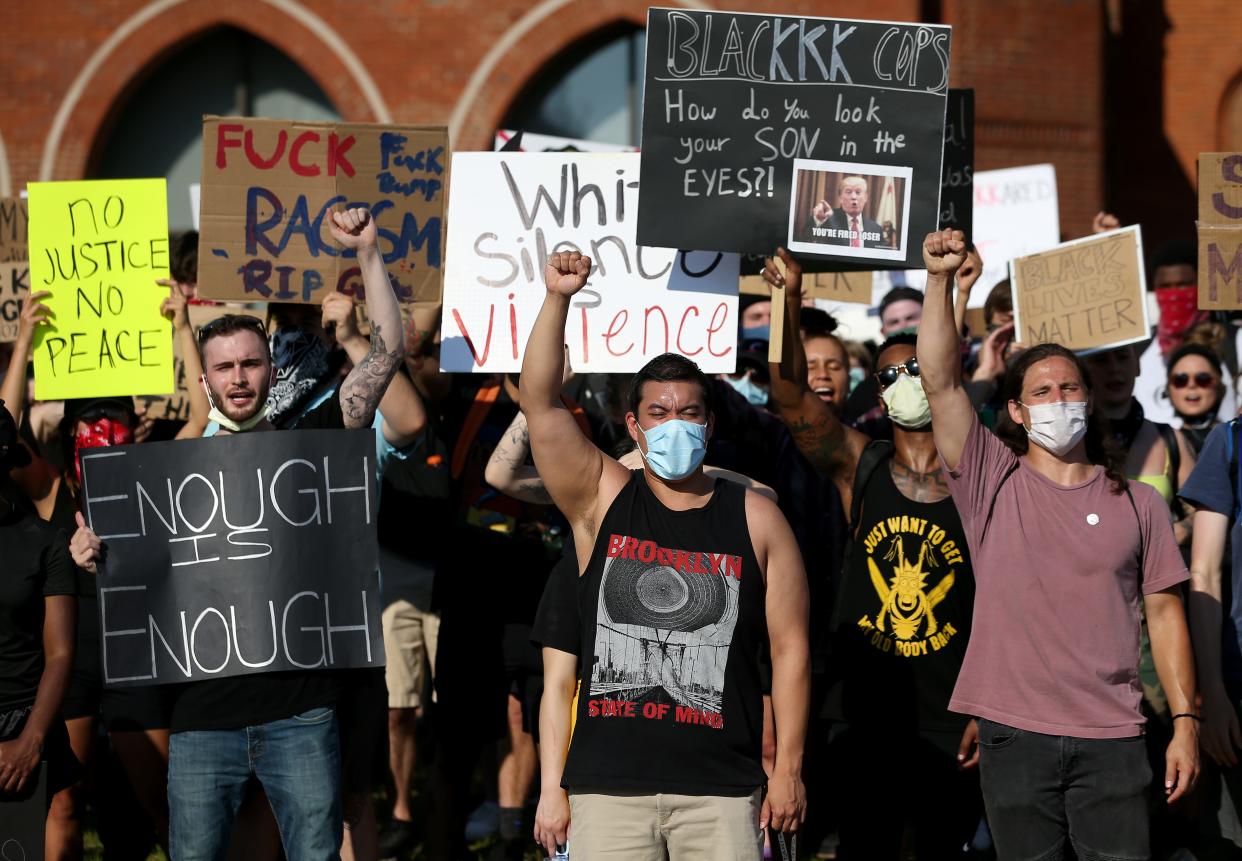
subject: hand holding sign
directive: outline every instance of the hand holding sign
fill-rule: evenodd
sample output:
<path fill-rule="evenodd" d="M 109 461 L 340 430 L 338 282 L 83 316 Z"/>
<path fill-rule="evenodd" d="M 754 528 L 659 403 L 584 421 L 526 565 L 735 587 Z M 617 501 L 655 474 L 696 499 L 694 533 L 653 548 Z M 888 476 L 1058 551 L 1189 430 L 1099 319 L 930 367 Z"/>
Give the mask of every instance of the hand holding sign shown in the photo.
<path fill-rule="evenodd" d="M 14 739 L 0 744 L 0 794 L 16 794 L 22 791 L 31 775 L 39 764 L 41 752 L 39 743 L 24 733 Z"/>
<path fill-rule="evenodd" d="M 377 245 L 377 228 L 369 210 L 362 208 L 355 208 L 342 211 L 328 211 L 325 220 L 335 240 L 344 247 L 361 251 L 367 248 L 374 249 Z"/>
<path fill-rule="evenodd" d="M 169 296 L 161 302 L 161 314 L 172 322 L 174 330 L 182 330 L 190 326 L 188 311 L 188 302 L 177 282 L 171 279 L 157 279 L 156 283 L 170 288 Z"/>
<path fill-rule="evenodd" d="M 592 261 L 578 252 L 562 252 L 550 255 L 545 265 L 544 278 L 546 290 L 569 298 L 579 292 L 586 284 L 592 268 Z"/>
<path fill-rule="evenodd" d="M 927 234 L 923 249 L 924 261 L 929 277 L 939 276 L 947 279 L 952 277 L 964 263 L 967 257 L 965 238 L 962 231 L 945 229 Z"/>
<path fill-rule="evenodd" d="M 19 317 L 19 328 L 16 343 L 25 345 L 23 355 L 29 348 L 36 326 L 51 322 L 52 312 L 41 300 L 52 295 L 50 291 L 39 291 L 28 295 Z"/>
<path fill-rule="evenodd" d="M 797 259 L 784 248 L 777 248 L 777 256 L 785 266 L 783 275 L 773 258 L 765 258 L 765 266 L 762 274 L 765 281 L 774 288 L 785 287 L 787 300 L 796 300 L 800 305 L 802 296 L 802 268 Z"/>

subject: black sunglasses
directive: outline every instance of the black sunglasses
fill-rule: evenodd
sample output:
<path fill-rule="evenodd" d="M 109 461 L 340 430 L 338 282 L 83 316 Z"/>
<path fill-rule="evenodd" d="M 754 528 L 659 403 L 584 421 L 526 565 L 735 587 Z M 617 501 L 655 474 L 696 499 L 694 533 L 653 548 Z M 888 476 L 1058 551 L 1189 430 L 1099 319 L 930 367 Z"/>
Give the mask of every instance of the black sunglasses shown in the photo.
<path fill-rule="evenodd" d="M 920 370 L 917 357 L 912 357 L 904 363 L 885 367 L 877 371 L 875 375 L 881 385 L 886 388 L 894 384 L 903 372 L 914 378 L 920 377 Z"/>
<path fill-rule="evenodd" d="M 1208 388 L 1217 384 L 1217 380 L 1215 376 L 1207 372 L 1199 372 L 1193 375 L 1193 379 L 1190 374 L 1182 372 L 1171 375 L 1169 379 L 1169 383 L 1173 388 L 1178 389 L 1186 388 L 1190 383 L 1192 379 L 1196 386 L 1202 388 Z"/>
<path fill-rule="evenodd" d="M 198 332 L 198 340 L 200 344 L 212 337 L 215 332 L 226 326 L 231 330 L 248 329 L 259 335 L 265 342 L 268 338 L 267 329 L 263 322 L 257 318 L 246 315 L 239 315 L 227 314 L 216 318 L 203 325 Z"/>

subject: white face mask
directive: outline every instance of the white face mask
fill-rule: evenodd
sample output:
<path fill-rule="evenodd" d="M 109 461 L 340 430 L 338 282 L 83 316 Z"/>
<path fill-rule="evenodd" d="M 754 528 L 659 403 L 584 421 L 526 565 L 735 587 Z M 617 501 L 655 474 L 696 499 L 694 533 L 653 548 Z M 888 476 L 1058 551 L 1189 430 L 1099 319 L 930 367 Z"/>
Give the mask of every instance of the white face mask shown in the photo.
<path fill-rule="evenodd" d="M 906 373 L 901 373 L 893 384 L 884 389 L 881 395 L 890 419 L 900 427 L 913 430 L 927 426 L 931 420 L 931 412 L 928 399 L 923 388 L 921 377 L 913 377 Z"/>
<path fill-rule="evenodd" d="M 1083 401 L 1062 401 L 1026 406 L 1030 417 L 1030 426 L 1027 430 L 1029 439 L 1055 456 L 1061 457 L 1074 448 L 1087 432 L 1087 403 Z"/>

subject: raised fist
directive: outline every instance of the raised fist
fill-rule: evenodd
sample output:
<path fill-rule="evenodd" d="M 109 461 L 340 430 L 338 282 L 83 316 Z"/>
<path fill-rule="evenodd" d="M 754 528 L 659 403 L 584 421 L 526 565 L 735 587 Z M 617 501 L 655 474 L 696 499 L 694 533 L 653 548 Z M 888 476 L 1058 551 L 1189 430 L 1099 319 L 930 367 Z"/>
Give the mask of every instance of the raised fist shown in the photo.
<path fill-rule="evenodd" d="M 341 211 L 327 210 L 325 220 L 334 239 L 345 248 L 358 249 L 377 246 L 377 230 L 374 219 L 367 208 L 354 208 Z"/>
<path fill-rule="evenodd" d="M 590 274 L 592 266 L 592 260 L 576 251 L 555 253 L 549 256 L 545 265 L 544 278 L 546 289 L 551 292 L 566 296 L 572 296 L 584 287 Z"/>
<path fill-rule="evenodd" d="M 945 229 L 928 234 L 924 242 L 923 251 L 924 262 L 929 276 L 942 276 L 951 278 L 962 265 L 967 255 L 964 233 L 959 230 Z"/>

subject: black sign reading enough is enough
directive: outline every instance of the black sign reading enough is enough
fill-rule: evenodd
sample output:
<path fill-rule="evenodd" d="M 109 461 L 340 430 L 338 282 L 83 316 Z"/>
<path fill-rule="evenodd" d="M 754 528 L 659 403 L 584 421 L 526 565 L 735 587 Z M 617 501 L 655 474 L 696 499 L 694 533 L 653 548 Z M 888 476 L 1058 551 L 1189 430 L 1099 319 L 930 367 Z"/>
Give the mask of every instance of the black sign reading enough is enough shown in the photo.
<path fill-rule="evenodd" d="M 951 32 L 947 26 L 652 8 L 648 16 L 638 235 L 640 245 L 768 254 L 794 236 L 819 256 L 857 265 L 865 258 L 921 269 L 921 238 L 938 225 Z"/>
<path fill-rule="evenodd" d="M 96 449 L 82 454 L 84 513 L 105 547 L 97 578 L 105 684 L 115 687 L 172 683 L 263 672 L 383 666 L 384 660 L 378 592 L 374 431 L 368 430 L 247 433 L 203 439 Z"/>

